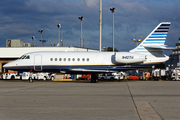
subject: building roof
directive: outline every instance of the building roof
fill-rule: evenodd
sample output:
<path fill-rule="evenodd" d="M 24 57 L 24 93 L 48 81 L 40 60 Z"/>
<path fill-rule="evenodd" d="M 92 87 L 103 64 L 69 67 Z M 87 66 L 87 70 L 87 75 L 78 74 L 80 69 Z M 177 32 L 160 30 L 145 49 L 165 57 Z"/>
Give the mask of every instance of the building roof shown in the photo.
<path fill-rule="evenodd" d="M 18 58 L 22 55 L 26 53 L 40 51 L 99 51 L 97 50 L 85 48 L 71 47 L 0 47 L 0 58 Z"/>

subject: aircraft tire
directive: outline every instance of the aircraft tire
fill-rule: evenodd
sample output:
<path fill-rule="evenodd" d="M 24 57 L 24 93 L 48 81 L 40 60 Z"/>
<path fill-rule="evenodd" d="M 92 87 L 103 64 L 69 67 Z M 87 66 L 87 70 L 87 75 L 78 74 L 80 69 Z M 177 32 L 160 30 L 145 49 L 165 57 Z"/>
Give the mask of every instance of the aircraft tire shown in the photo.
<path fill-rule="evenodd" d="M 97 80 L 93 79 L 92 78 L 91 83 L 96 83 L 96 81 Z"/>
<path fill-rule="evenodd" d="M 96 83 L 98 79 L 98 74 L 91 74 L 91 83 Z"/>

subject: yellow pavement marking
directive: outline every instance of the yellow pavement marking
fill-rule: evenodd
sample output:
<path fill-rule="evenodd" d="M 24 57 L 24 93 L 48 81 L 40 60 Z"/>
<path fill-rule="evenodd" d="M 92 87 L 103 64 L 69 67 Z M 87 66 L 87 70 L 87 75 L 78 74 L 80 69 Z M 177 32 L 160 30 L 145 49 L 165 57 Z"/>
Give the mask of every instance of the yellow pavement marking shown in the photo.
<path fill-rule="evenodd" d="M 73 81 L 73 79 L 54 79 L 54 81 Z"/>

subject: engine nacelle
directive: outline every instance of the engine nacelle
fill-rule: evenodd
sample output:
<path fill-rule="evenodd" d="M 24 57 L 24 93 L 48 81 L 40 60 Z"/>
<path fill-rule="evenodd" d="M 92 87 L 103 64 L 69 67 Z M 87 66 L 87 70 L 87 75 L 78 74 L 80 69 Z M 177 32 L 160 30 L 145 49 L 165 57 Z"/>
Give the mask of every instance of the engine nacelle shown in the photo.
<path fill-rule="evenodd" d="M 115 57 L 115 59 L 114 59 L 116 63 L 126 63 L 124 64 L 129 63 L 140 63 L 146 60 L 146 55 L 136 53 L 124 52 L 116 52 Z"/>

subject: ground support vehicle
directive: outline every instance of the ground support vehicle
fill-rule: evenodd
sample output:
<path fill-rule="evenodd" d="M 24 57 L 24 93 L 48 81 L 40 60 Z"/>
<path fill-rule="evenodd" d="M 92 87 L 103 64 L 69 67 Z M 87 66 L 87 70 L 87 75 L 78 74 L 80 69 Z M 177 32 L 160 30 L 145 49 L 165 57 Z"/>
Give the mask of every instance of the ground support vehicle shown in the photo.
<path fill-rule="evenodd" d="M 35 73 L 27 72 L 23 72 L 22 75 L 22 80 L 32 80 L 30 79 L 35 80 L 44 80 L 44 81 L 48 79 L 52 80 L 53 81 L 55 77 L 55 74 L 43 73 Z"/>
<path fill-rule="evenodd" d="M 160 79 L 167 80 L 168 78 L 166 72 L 166 70 L 164 69 L 156 69 L 152 71 L 152 76 L 154 80 L 159 80 Z"/>
<path fill-rule="evenodd" d="M 101 81 L 106 80 L 112 80 L 110 81 L 117 80 L 122 80 L 126 77 L 125 76 L 124 72 L 120 72 L 116 73 L 104 73 L 99 75 L 98 79 L 103 80 Z"/>
<path fill-rule="evenodd" d="M 119 72 L 119 80 L 124 80 L 125 78 L 125 72 Z"/>
<path fill-rule="evenodd" d="M 171 73 L 171 79 L 174 80 L 179 81 L 180 79 L 180 68 L 175 68 L 173 71 L 172 75 Z"/>
<path fill-rule="evenodd" d="M 91 80 L 91 74 L 86 74 L 80 77 L 77 78 L 80 80 Z"/>
<path fill-rule="evenodd" d="M 9 79 L 13 80 L 18 79 L 22 79 L 21 74 L 20 73 L 16 73 L 12 72 L 13 73 L 4 73 L 2 77 L 2 79 Z"/>
<path fill-rule="evenodd" d="M 141 78 L 138 76 L 132 75 L 134 76 L 129 76 L 129 80 L 139 80 Z"/>

